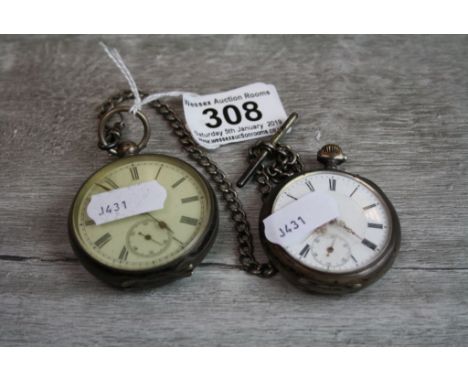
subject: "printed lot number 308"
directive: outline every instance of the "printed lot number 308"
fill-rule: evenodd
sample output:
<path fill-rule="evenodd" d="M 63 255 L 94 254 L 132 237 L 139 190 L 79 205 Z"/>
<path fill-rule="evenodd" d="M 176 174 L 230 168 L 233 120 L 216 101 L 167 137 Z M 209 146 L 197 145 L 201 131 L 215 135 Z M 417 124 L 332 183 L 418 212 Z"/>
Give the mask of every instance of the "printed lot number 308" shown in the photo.
<path fill-rule="evenodd" d="M 228 124 L 235 125 L 239 124 L 242 120 L 242 113 L 236 105 L 227 105 L 223 107 L 222 112 L 224 119 Z M 261 112 L 258 108 L 258 103 L 251 101 L 249 101 L 242 104 L 242 108 L 246 119 L 253 122 L 260 120 L 263 116 Z M 205 124 L 208 128 L 216 128 L 222 126 L 223 120 L 219 116 L 218 110 L 212 108 L 208 108 L 201 113 L 204 115 L 208 115 L 211 121 Z"/>

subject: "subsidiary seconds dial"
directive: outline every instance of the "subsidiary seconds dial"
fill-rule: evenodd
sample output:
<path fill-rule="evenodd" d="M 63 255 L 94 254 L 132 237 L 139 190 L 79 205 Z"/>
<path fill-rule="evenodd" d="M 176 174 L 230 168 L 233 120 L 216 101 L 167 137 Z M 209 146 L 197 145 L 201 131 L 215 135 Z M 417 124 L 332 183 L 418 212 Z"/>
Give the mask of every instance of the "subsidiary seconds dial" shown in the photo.
<path fill-rule="evenodd" d="M 351 252 L 350 246 L 347 240 L 336 234 L 325 234 L 320 237 L 318 236 L 312 241 L 312 245 L 307 247 L 308 250 L 303 250 L 302 253 L 306 257 L 309 251 L 318 263 L 327 268 L 327 270 L 344 266 L 350 259 L 357 260 Z"/>

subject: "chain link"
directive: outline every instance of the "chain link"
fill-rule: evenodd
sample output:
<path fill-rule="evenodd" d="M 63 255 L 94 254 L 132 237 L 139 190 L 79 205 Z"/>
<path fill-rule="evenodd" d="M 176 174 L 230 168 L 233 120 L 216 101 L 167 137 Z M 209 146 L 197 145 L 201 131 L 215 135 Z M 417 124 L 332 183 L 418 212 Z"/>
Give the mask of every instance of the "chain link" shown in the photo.
<path fill-rule="evenodd" d="M 245 211 L 237 193 L 225 174 L 207 154 L 198 145 L 192 138 L 190 133 L 184 123 L 169 106 L 157 100 L 150 104 L 169 124 L 183 148 L 195 162 L 199 164 L 212 179 L 225 202 L 230 212 L 235 228 L 239 245 L 239 261 L 244 271 L 265 278 L 271 277 L 277 272 L 271 263 L 261 263 L 257 261 L 254 255 L 254 250 L 253 239 L 250 227 Z M 262 168 L 266 176 L 268 172 L 275 173 L 275 180 L 278 175 L 283 175 L 292 170 L 292 166 L 297 165 L 298 161 L 295 162 L 291 157 L 292 152 L 284 146 L 280 146 L 285 148 L 282 152 L 280 161 L 277 163 L 285 163 L 286 167 L 282 170 L 279 165 L 269 170 Z M 124 102 L 133 99 L 133 95 L 130 91 L 126 91 L 111 97 L 104 103 L 101 106 L 98 118 L 100 118 L 109 111 Z M 107 131 L 110 140 L 113 128 L 109 127 Z M 140 96 L 144 98 L 145 94 L 140 92 Z"/>
<path fill-rule="evenodd" d="M 303 165 L 299 154 L 294 153 L 290 147 L 286 145 L 278 144 L 273 145 L 263 142 L 257 142 L 249 151 L 249 161 L 254 164 L 265 150 L 269 153 L 269 161 L 266 163 L 262 163 L 255 174 L 255 180 L 258 184 L 259 191 L 264 199 L 276 185 L 286 179 L 303 171 Z"/>

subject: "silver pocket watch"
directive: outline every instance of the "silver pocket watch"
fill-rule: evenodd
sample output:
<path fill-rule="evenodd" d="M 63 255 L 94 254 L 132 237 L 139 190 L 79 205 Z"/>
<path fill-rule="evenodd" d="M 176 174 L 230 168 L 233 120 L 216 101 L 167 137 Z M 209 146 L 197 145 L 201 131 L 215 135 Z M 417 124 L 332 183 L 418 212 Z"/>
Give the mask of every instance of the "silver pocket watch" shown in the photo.
<path fill-rule="evenodd" d="M 297 118 L 297 114 L 292 114 L 269 144 L 262 142 L 256 145 L 250 153 L 251 165 L 239 181 L 237 186 L 243 186 L 250 177 L 254 175 L 264 196 L 264 201 L 259 220 L 259 229 L 261 241 L 268 257 L 276 269 L 292 283 L 296 286 L 312 292 L 340 294 L 357 291 L 377 280 L 390 268 L 396 257 L 399 249 L 401 234 L 398 216 L 391 202 L 385 194 L 376 184 L 364 177 L 338 169 L 338 166 L 346 161 L 346 156 L 337 144 L 327 144 L 318 151 L 317 160 L 325 166 L 321 170 L 305 171 L 298 155 L 293 153 L 289 147 L 279 144 L 279 140 Z M 320 193 L 328 195 L 335 201 L 339 211 L 339 216 L 314 230 L 305 240 L 290 246 L 283 247 L 268 240 L 265 231 L 264 219 L 277 211 L 287 207 L 309 193 Z M 284 230 L 295 230 L 300 221 L 285 222 Z M 270 165 L 265 164 L 270 158 Z"/>

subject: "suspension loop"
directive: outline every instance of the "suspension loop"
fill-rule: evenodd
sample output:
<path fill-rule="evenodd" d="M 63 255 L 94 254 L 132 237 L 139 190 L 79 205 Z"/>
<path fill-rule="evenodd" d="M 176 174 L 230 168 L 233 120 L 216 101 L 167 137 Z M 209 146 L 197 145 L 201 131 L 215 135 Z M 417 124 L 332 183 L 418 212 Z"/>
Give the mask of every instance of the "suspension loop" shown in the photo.
<path fill-rule="evenodd" d="M 150 137 L 149 122 L 145 115 L 139 111 L 135 112 L 136 117 L 141 121 L 143 128 L 143 135 L 139 143 L 128 140 L 121 141 L 121 135 L 122 131 L 125 127 L 125 124 L 123 120 L 122 113 L 130 113 L 130 107 L 120 106 L 119 107 L 111 108 L 101 116 L 98 129 L 98 146 L 102 149 L 107 151 L 111 154 L 120 157 L 137 154 L 146 147 Z M 110 127 L 108 123 L 115 114 L 120 114 L 120 121 L 115 123 Z"/>

